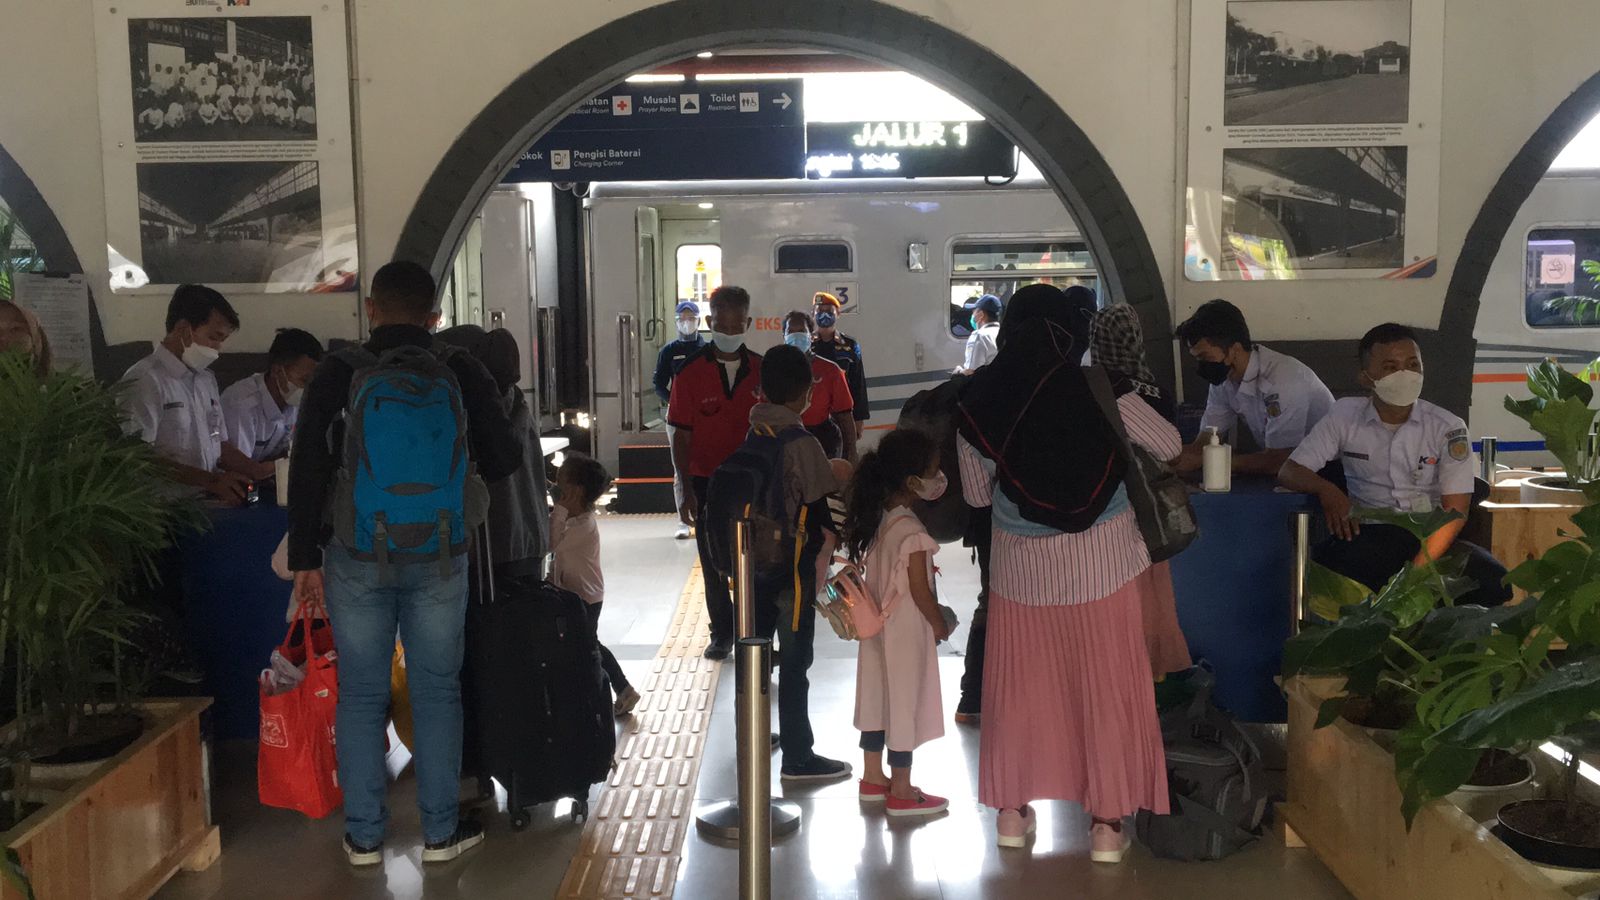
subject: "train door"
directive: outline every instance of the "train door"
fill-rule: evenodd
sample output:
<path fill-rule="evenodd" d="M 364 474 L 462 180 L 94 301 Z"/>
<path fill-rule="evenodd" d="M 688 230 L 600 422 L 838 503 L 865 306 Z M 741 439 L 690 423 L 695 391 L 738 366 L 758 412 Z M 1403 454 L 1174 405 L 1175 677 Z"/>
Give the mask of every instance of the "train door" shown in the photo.
<path fill-rule="evenodd" d="M 452 264 L 449 275 L 441 286 L 440 329 L 468 323 L 483 324 L 483 264 L 482 255 L 483 233 L 483 215 L 474 218 L 466 233 L 463 243 Z"/>

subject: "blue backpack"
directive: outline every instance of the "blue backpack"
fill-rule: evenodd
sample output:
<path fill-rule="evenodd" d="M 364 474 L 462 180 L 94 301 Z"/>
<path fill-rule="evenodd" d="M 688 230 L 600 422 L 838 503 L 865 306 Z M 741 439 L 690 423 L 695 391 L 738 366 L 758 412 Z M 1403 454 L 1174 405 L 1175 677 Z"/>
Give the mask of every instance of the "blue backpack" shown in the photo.
<path fill-rule="evenodd" d="M 784 490 L 783 471 L 785 449 L 791 441 L 812 437 L 804 428 L 794 427 L 777 430 L 765 425 L 753 427 L 742 445 L 719 466 L 709 479 L 702 528 L 706 529 L 707 548 L 712 567 L 721 578 L 736 579 L 737 562 L 733 536 L 736 520 L 747 515 L 751 521 L 750 558 L 757 588 L 776 589 L 792 585 L 796 596 L 800 596 L 801 578 L 800 566 L 807 548 L 820 543 L 820 523 L 808 521 L 809 511 L 803 506 L 795 513 L 789 513 Z"/>
<path fill-rule="evenodd" d="M 457 350 L 440 344 L 438 353 L 416 346 L 395 347 L 378 356 L 360 347 L 335 353 L 354 369 L 344 421 L 342 466 L 331 514 L 336 536 L 354 558 L 386 566 L 437 560 L 443 576 L 449 576 L 452 558 L 466 553 L 470 530 L 483 523 L 487 505 L 487 490 L 472 468 L 468 454 L 465 413 L 458 381 L 445 361 Z"/>

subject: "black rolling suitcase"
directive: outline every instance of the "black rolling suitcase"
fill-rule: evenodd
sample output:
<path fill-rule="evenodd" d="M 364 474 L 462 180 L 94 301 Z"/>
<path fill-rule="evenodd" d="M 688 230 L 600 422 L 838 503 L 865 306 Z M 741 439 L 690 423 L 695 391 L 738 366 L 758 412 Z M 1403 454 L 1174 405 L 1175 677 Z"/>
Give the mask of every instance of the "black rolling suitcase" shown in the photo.
<path fill-rule="evenodd" d="M 467 614 L 464 692 L 468 697 L 467 768 L 483 781 L 493 777 L 508 793 L 507 807 L 514 831 L 527 827 L 530 807 L 564 797 L 573 799 L 573 820 L 586 819 L 590 786 L 608 778 L 616 748 L 609 684 L 601 666 L 597 640 L 581 598 L 530 575 L 485 577 L 491 567 L 477 566 Z"/>

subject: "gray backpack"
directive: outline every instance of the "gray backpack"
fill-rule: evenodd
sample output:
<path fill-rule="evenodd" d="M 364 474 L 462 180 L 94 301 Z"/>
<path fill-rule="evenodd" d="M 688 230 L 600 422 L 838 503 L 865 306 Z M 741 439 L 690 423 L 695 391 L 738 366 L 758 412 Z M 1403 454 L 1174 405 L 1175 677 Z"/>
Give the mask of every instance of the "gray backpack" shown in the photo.
<path fill-rule="evenodd" d="M 1267 800 L 1264 769 L 1257 746 L 1232 718 L 1209 701 L 1214 677 L 1207 669 L 1195 669 L 1190 677 L 1196 688 L 1192 700 L 1160 714 L 1168 775 L 1171 815 L 1158 815 L 1142 810 L 1135 819 L 1138 838 L 1155 856 L 1186 861 L 1222 859 L 1259 838 Z"/>

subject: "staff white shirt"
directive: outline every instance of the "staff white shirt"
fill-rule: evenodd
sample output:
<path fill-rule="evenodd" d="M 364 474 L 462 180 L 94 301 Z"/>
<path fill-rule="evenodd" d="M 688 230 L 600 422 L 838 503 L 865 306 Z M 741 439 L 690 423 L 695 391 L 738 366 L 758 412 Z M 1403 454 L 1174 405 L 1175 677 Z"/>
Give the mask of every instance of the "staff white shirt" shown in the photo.
<path fill-rule="evenodd" d="M 999 323 L 986 323 L 969 335 L 966 342 L 963 369 L 975 370 L 991 362 L 998 353 L 996 340 L 999 330 Z"/>
<path fill-rule="evenodd" d="M 1236 385 L 1231 379 L 1210 387 L 1205 411 L 1201 423 L 1201 431 L 1214 426 L 1222 433 L 1231 433 L 1242 415 L 1256 442 L 1264 449 L 1293 449 L 1334 406 L 1333 395 L 1313 371 L 1298 360 L 1256 343 L 1243 380 Z"/>
<path fill-rule="evenodd" d="M 574 515 L 557 503 L 552 509 L 550 517 L 551 543 L 554 556 L 551 578 L 553 584 L 576 594 L 587 604 L 602 603 L 604 598 L 604 580 L 600 560 L 600 544 L 597 522 L 593 512 Z"/>
<path fill-rule="evenodd" d="M 153 353 L 131 366 L 122 379 L 128 386 L 120 401 L 124 418 L 124 431 L 153 445 L 158 454 L 169 460 L 208 472 L 216 470 L 221 454 L 223 417 L 216 378 L 210 371 L 194 372 L 159 342 Z"/>
<path fill-rule="evenodd" d="M 1355 505 L 1407 512 L 1424 512 L 1440 507 L 1440 496 L 1473 493 L 1476 468 L 1466 426 L 1461 418 L 1423 399 L 1416 402 L 1407 421 L 1392 430 L 1380 418 L 1370 398 L 1344 398 L 1313 428 L 1289 459 L 1315 472 L 1334 459 L 1342 461 L 1350 498 Z"/>
<path fill-rule="evenodd" d="M 232 385 L 221 393 L 225 440 L 257 463 L 283 457 L 288 451 L 298 411 L 298 407 L 290 406 L 280 409 L 270 392 L 264 374 L 257 373 Z"/>

